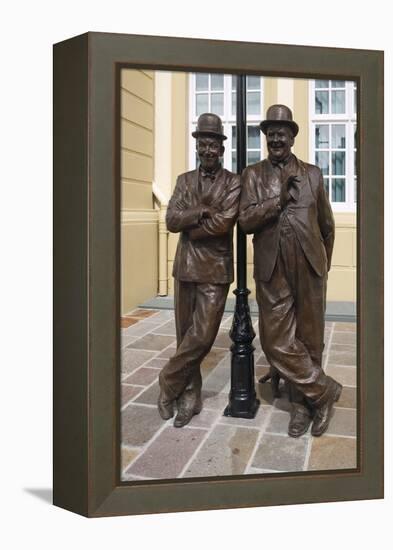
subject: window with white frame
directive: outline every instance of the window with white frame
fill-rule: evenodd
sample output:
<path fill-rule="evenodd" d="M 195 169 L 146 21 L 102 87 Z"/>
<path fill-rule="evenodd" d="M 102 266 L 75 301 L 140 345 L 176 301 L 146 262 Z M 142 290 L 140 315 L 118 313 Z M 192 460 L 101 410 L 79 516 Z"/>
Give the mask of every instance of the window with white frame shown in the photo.
<path fill-rule="evenodd" d="M 224 133 L 228 139 L 224 142 L 225 150 L 223 161 L 224 167 L 236 173 L 236 76 L 232 75 L 202 73 L 190 74 L 189 106 L 190 126 L 190 133 L 195 130 L 198 117 L 203 113 L 210 112 L 219 115 L 224 125 Z M 247 96 L 246 102 L 247 108 L 247 164 L 252 164 L 261 160 L 263 153 L 263 142 L 259 126 L 261 120 L 263 108 L 263 78 L 258 76 L 246 76 Z M 198 161 L 195 149 L 195 140 L 190 140 L 189 167 L 193 170 L 197 165 Z"/>
<path fill-rule="evenodd" d="M 356 211 L 356 83 L 351 81 L 325 80 L 311 80 L 310 85 L 310 162 L 317 164 L 322 172 L 326 190 L 328 194 L 334 211 L 351 212 Z"/>

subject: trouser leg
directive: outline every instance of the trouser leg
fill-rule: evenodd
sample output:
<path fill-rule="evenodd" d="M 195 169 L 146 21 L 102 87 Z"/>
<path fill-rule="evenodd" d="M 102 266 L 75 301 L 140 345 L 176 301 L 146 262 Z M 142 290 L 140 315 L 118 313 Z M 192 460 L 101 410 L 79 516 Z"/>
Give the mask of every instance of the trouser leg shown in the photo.
<path fill-rule="evenodd" d="M 322 403 L 329 398 L 333 381 L 323 373 L 317 355 L 318 346 L 310 353 L 306 342 L 302 341 L 303 335 L 309 336 L 313 330 L 312 322 L 304 313 L 302 317 L 302 328 L 298 322 L 296 307 L 298 300 L 295 289 L 292 282 L 296 272 L 287 275 L 285 258 L 281 250 L 271 278 L 268 282 L 256 281 L 257 298 L 259 309 L 259 322 L 261 345 L 270 364 L 278 370 L 281 376 L 293 386 L 292 398 L 299 399 L 299 395 L 307 397 L 313 404 Z M 308 293 L 308 300 L 314 300 L 312 296 Z M 303 273 L 299 273 L 299 277 L 303 277 Z M 318 300 L 315 297 L 315 305 Z"/>
<path fill-rule="evenodd" d="M 297 279 L 295 300 L 296 318 L 296 337 L 303 342 L 308 351 L 311 360 L 315 368 L 322 371 L 322 357 L 324 346 L 324 337 L 327 276 L 318 276 L 312 268 L 303 254 L 299 254 L 297 260 L 298 272 L 302 275 Z M 293 401 L 305 404 L 303 396 L 292 384 L 291 392 L 293 397 Z"/>
<path fill-rule="evenodd" d="M 197 283 L 180 281 L 175 278 L 175 293 L 174 300 L 175 318 L 177 345 L 177 349 L 178 349 L 183 340 L 184 336 L 192 325 L 193 321 L 193 316 L 196 304 L 197 292 Z M 191 378 L 185 389 L 194 392 L 197 397 L 200 397 L 202 383 L 202 379 L 200 369 L 195 368 Z"/>
<path fill-rule="evenodd" d="M 218 285 L 207 283 L 195 284 L 195 304 L 191 318 L 191 322 L 178 345 L 176 353 L 163 368 L 160 374 L 160 384 L 175 400 L 190 384 L 200 389 L 201 385 L 200 363 L 209 352 L 216 337 L 222 317 L 229 288 L 229 284 Z M 180 302 L 177 307 L 183 307 Z"/>

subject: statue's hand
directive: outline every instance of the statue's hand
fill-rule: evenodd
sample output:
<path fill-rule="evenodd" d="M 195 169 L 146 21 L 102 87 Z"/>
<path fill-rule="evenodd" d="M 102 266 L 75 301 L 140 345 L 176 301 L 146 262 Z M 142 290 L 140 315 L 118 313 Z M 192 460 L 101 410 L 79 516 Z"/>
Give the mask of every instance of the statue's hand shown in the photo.
<path fill-rule="evenodd" d="M 291 175 L 287 177 L 287 178 L 283 183 L 281 187 L 280 199 L 281 207 L 285 207 L 288 202 L 290 201 L 291 197 L 291 196 L 289 192 L 290 187 L 296 187 L 299 180 L 298 176 L 294 175 Z"/>
<path fill-rule="evenodd" d="M 292 187 L 296 189 L 297 187 L 297 185 L 300 180 L 300 178 L 296 175 L 290 175 L 287 180 L 287 188 L 289 191 L 290 187 Z"/>
<path fill-rule="evenodd" d="M 178 199 L 175 204 L 176 208 L 180 209 L 181 210 L 185 210 L 189 208 L 189 207 L 186 202 L 182 199 Z"/>
<path fill-rule="evenodd" d="M 210 218 L 218 211 L 213 207 L 205 205 L 202 205 L 201 210 L 201 217 L 204 218 Z"/>
<path fill-rule="evenodd" d="M 288 191 L 288 187 L 289 177 L 287 180 L 283 182 L 281 186 L 280 197 L 280 203 L 282 208 L 284 208 L 289 201 L 290 199 L 290 195 Z"/>

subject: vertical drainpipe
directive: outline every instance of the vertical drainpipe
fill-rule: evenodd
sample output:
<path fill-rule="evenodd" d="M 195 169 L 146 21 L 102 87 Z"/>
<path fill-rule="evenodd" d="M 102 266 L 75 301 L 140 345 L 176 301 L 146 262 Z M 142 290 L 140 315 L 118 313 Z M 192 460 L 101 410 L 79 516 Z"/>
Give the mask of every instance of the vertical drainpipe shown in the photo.
<path fill-rule="evenodd" d="M 168 237 L 169 233 L 166 226 L 166 217 L 167 205 L 162 203 L 159 211 L 158 230 L 158 249 L 159 255 L 158 276 L 159 280 L 158 291 L 158 296 L 166 296 L 168 293 Z"/>

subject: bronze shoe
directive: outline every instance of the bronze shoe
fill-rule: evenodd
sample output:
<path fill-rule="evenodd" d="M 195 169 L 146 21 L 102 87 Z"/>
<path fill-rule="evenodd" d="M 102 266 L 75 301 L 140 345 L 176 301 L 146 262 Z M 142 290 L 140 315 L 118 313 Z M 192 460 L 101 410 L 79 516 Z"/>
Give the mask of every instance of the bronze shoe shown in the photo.
<path fill-rule="evenodd" d="M 174 401 L 167 395 L 163 389 L 161 389 L 160 392 L 157 405 L 158 405 L 158 410 L 160 415 L 163 420 L 168 420 L 174 416 Z"/>
<path fill-rule="evenodd" d="M 272 367 L 270 367 L 269 372 L 265 375 L 259 379 L 259 383 L 263 384 L 267 382 L 269 380 L 271 380 L 271 389 L 273 398 L 280 398 L 281 396 L 281 392 L 279 387 L 280 379 L 280 375 L 276 368 Z"/>
<path fill-rule="evenodd" d="M 337 402 L 340 397 L 342 390 L 342 385 L 334 381 L 335 386 L 329 398 L 321 407 L 317 408 L 314 417 L 311 433 L 313 436 L 318 437 L 322 435 L 328 428 L 333 412 L 333 406 L 335 402 Z"/>
<path fill-rule="evenodd" d="M 306 433 L 311 423 L 312 418 L 311 413 L 305 406 L 298 404 L 293 403 L 292 406 L 290 421 L 288 427 L 288 435 L 295 438 L 299 437 Z"/>
<path fill-rule="evenodd" d="M 168 420 L 174 416 L 174 406 L 175 398 L 170 392 L 162 378 L 162 371 L 159 376 L 159 381 L 160 393 L 158 399 L 158 410 L 160 415 L 163 420 Z"/>
<path fill-rule="evenodd" d="M 189 423 L 194 415 L 196 415 L 200 413 L 202 409 L 202 404 L 201 397 L 196 395 L 194 391 L 185 390 L 177 401 L 178 412 L 174 421 L 174 427 L 182 427 Z"/>

